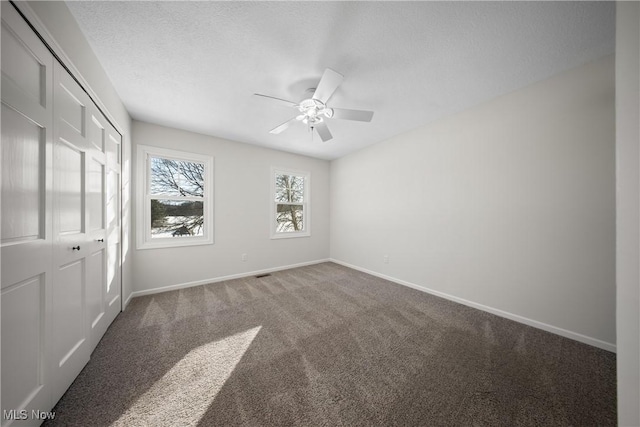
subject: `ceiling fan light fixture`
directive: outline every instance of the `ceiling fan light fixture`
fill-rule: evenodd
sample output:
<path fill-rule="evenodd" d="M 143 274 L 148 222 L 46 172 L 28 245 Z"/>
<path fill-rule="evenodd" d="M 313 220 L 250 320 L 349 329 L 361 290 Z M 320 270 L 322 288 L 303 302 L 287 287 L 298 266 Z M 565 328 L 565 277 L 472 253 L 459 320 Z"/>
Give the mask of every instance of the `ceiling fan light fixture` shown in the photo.
<path fill-rule="evenodd" d="M 299 111 L 306 115 L 317 115 L 319 111 L 323 111 L 326 107 L 325 104 L 320 101 L 315 99 L 310 98 L 304 100 L 299 103 L 298 107 Z"/>
<path fill-rule="evenodd" d="M 306 124 L 313 125 L 323 122 L 323 118 L 319 116 L 315 115 L 317 116 L 305 116 L 302 122 Z"/>
<path fill-rule="evenodd" d="M 335 71 L 328 68 L 327 67 L 316 89 L 308 89 L 305 93 L 305 98 L 298 103 L 293 102 L 270 96 L 258 94 L 253 94 L 256 96 L 273 100 L 285 105 L 292 106 L 298 109 L 300 114 L 271 130 L 270 133 L 274 134 L 278 134 L 287 129 L 290 124 L 300 121 L 307 125 L 310 131 L 316 130 L 324 143 L 333 138 L 324 119 L 329 119 L 334 118 L 346 120 L 352 120 L 364 122 L 370 122 L 373 115 L 372 111 L 346 109 L 340 108 L 328 108 L 326 104 L 343 80 L 343 76 Z"/>

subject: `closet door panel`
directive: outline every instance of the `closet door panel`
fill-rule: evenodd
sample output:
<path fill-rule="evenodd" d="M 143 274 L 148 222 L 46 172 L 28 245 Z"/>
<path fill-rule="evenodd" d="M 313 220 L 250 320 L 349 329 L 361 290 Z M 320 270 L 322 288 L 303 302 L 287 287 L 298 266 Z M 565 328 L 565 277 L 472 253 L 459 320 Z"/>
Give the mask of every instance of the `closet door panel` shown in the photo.
<path fill-rule="evenodd" d="M 87 256 L 87 284 L 87 305 L 88 319 L 90 331 L 90 350 L 92 351 L 97 345 L 104 334 L 108 325 L 105 315 L 106 284 L 107 280 L 106 275 L 106 248 L 101 248 Z"/>
<path fill-rule="evenodd" d="M 82 234 L 84 231 L 84 220 L 85 218 L 83 206 L 85 201 L 84 194 L 84 166 L 85 154 L 82 149 L 62 139 L 55 143 L 55 168 L 57 207 L 57 214 L 59 218 L 58 237 L 64 236 L 68 238 L 73 236 Z M 81 235 L 77 239 L 84 239 Z M 78 240 L 78 244 L 82 241 Z"/>
<path fill-rule="evenodd" d="M 87 163 L 87 180 L 88 184 L 87 189 L 87 201 L 89 213 L 89 217 L 88 232 L 103 231 L 105 222 L 105 210 L 104 206 L 105 200 L 105 168 L 104 164 L 92 157 Z"/>
<path fill-rule="evenodd" d="M 46 48 L 29 29 L 22 26 L 15 19 L 16 11 L 3 7 L 2 15 L 10 18 L 6 20 L 3 18 L 1 29 L 2 51 L 2 68 L 2 100 L 38 123 L 44 123 L 50 115 L 51 99 L 51 75 L 52 57 Z"/>
<path fill-rule="evenodd" d="M 89 146 L 86 131 L 88 97 L 60 64 L 56 63 L 54 67 L 54 132 L 53 209 L 53 273 L 54 279 L 52 313 L 52 336 L 54 343 L 52 361 L 52 394 L 54 402 L 59 399 L 89 360 L 90 346 L 87 306 L 88 257 L 92 254 L 90 242 L 87 232 L 89 203 L 87 199 Z"/>
<path fill-rule="evenodd" d="M 91 253 L 88 259 L 87 300 L 89 314 L 88 321 L 91 351 L 98 344 L 111 322 L 105 314 L 107 306 L 107 278 L 106 274 L 108 238 L 106 231 L 107 204 L 107 197 L 106 193 L 107 183 L 106 129 L 108 122 L 94 105 L 89 107 L 87 161 L 87 205 L 88 225 L 87 230 L 88 246 Z"/>
<path fill-rule="evenodd" d="M 46 375 L 47 353 L 45 349 L 47 336 L 46 327 L 46 278 L 44 273 L 4 288 L 1 295 L 3 320 L 2 329 L 2 400 L 3 410 L 27 410 L 29 414 L 32 409 L 49 410 L 51 403 Z M 3 425 L 7 425 L 9 420 L 3 418 Z"/>
<path fill-rule="evenodd" d="M 59 72 L 60 80 L 55 82 L 57 85 L 55 95 L 55 112 L 59 127 L 59 138 L 78 145 L 85 145 L 86 137 L 86 105 L 88 100 L 81 88 L 77 84 L 63 69 Z"/>
<path fill-rule="evenodd" d="M 106 145 L 107 174 L 106 181 L 106 216 L 107 252 L 107 277 L 105 301 L 106 301 L 107 323 L 111 323 L 121 309 L 121 270 L 120 266 L 121 252 L 121 225 L 120 221 L 121 205 L 121 168 L 120 164 L 121 154 L 121 137 L 109 124 L 106 128 L 107 132 Z"/>
<path fill-rule="evenodd" d="M 1 198 L 1 253 L 2 271 L 0 296 L 2 317 L 1 328 L 2 410 L 14 415 L 17 411 L 48 410 L 52 407 L 49 364 L 51 340 L 49 316 L 51 308 L 52 276 L 52 194 L 51 181 L 52 159 L 52 139 L 53 57 L 8 2 L 2 2 L 1 7 L 1 134 L 0 166 L 2 171 Z M 1 426 L 33 425 L 33 420 L 21 420 L 3 416 Z"/>
<path fill-rule="evenodd" d="M 56 359 L 57 368 L 69 369 L 65 366 L 71 357 L 75 355 L 79 347 L 83 345 L 86 337 L 84 322 L 78 322 L 78 319 L 83 317 L 84 300 L 85 292 L 84 288 L 85 260 L 81 258 L 64 265 L 58 266 L 53 303 L 56 315 L 54 328 L 56 333 L 55 337 L 54 352 Z"/>
<path fill-rule="evenodd" d="M 44 195 L 43 181 L 44 170 L 42 163 L 43 154 L 45 146 L 44 129 L 38 124 L 3 103 L 2 108 L 2 157 L 3 161 L 2 176 L 2 198 L 9 203 L 2 206 L 2 226 L 1 231 L 2 241 L 6 243 L 27 241 L 41 238 L 44 230 L 42 229 L 43 213 L 40 208 Z M 22 165 L 20 168 L 11 165 Z"/>

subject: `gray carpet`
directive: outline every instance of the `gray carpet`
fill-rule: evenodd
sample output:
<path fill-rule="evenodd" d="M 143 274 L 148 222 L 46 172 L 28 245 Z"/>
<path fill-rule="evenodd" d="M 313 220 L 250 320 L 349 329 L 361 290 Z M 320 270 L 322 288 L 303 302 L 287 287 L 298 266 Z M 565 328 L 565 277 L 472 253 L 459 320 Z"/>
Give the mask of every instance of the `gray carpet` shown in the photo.
<path fill-rule="evenodd" d="M 116 319 L 93 354 L 91 360 L 55 408 L 56 419 L 44 425 L 85 426 L 289 426 L 392 425 L 415 426 L 521 426 L 543 425 L 603 426 L 616 424 L 616 355 L 328 262 L 275 273 L 263 278 L 245 278 L 132 299 L 128 309 Z"/>

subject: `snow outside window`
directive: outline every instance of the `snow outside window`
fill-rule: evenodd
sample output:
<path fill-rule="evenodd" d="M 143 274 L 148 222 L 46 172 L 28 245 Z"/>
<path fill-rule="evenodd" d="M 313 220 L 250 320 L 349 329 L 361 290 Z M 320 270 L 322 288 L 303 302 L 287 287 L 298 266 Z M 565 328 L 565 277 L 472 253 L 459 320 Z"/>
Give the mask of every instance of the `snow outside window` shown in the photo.
<path fill-rule="evenodd" d="M 144 193 L 143 206 L 138 205 L 138 248 L 150 248 L 183 246 L 209 244 L 213 244 L 213 157 L 146 146 L 138 146 L 138 183 L 145 186 L 140 193 Z"/>

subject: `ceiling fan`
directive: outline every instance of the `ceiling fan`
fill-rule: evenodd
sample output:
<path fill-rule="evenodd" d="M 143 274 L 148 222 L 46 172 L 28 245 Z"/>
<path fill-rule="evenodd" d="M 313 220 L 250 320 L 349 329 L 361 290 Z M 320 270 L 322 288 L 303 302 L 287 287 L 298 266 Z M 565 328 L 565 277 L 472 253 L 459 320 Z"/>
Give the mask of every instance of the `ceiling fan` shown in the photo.
<path fill-rule="evenodd" d="M 331 108 L 327 106 L 327 102 L 341 83 L 344 76 L 334 70 L 327 68 L 324 72 L 322 77 L 316 88 L 307 90 L 308 93 L 314 92 L 310 97 L 304 99 L 298 103 L 270 96 L 259 94 L 253 94 L 256 96 L 273 100 L 285 105 L 298 109 L 299 114 L 271 130 L 270 133 L 274 134 L 278 134 L 282 132 L 292 124 L 297 122 L 301 122 L 307 125 L 310 131 L 316 130 L 323 142 L 330 140 L 333 137 L 326 124 L 324 118 L 351 120 L 366 122 L 370 122 L 374 113 L 370 111 L 349 109 Z"/>

